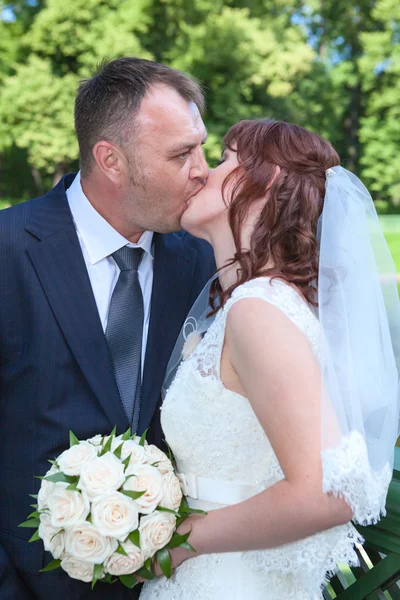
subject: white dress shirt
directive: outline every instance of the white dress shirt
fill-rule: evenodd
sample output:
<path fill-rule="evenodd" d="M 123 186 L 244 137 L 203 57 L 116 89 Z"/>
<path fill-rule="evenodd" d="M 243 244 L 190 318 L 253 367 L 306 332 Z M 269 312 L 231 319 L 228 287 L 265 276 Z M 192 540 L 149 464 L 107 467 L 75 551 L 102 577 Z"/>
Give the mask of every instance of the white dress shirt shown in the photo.
<path fill-rule="evenodd" d="M 124 246 L 135 248 L 141 247 L 144 251 L 138 271 L 139 280 L 142 292 L 144 305 L 144 319 L 142 349 L 142 377 L 144 366 L 150 316 L 150 307 L 153 279 L 153 265 L 154 259 L 152 246 L 153 232 L 145 231 L 136 244 L 130 242 L 116 231 L 93 207 L 83 192 L 80 179 L 80 173 L 78 173 L 66 194 L 87 269 L 104 333 L 107 325 L 110 304 L 112 295 L 119 276 L 120 270 L 115 261 L 110 255 Z"/>

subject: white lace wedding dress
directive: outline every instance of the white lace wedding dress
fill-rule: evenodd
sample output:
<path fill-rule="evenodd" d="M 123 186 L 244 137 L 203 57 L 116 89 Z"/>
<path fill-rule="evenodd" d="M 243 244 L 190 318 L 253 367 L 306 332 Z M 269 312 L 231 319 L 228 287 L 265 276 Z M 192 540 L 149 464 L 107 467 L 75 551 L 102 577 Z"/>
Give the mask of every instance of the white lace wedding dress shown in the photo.
<path fill-rule="evenodd" d="M 181 365 L 164 401 L 161 420 L 166 439 L 175 455 L 179 472 L 184 474 L 189 505 L 208 511 L 237 502 L 271 486 L 283 478 L 283 474 L 273 450 L 247 399 L 225 388 L 220 378 L 220 360 L 224 339 L 227 314 L 232 304 L 243 298 L 261 298 L 274 305 L 287 315 L 306 335 L 316 356 L 319 356 L 320 327 L 317 318 L 296 291 L 281 281 L 263 278 L 250 281 L 237 288 L 194 351 Z M 203 555 L 188 560 L 178 567 L 170 580 L 162 577 L 145 584 L 139 600 L 320 600 L 327 575 L 336 569 L 336 562 L 358 563 L 353 544 L 362 541 L 354 527 L 349 524 L 339 526 L 297 542 L 269 550 Z M 295 440 L 291 440 L 292 447 L 295 453 Z"/>

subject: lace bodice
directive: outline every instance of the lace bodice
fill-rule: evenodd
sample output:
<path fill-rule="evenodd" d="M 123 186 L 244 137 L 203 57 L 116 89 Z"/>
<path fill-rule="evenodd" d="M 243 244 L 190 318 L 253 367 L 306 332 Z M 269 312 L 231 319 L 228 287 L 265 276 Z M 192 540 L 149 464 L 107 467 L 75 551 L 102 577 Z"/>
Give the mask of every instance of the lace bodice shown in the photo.
<path fill-rule="evenodd" d="M 317 359 L 320 351 L 320 329 L 318 320 L 313 312 L 297 292 L 282 281 L 263 278 L 245 283 L 236 289 L 231 298 L 219 313 L 201 341 L 192 353 L 181 365 L 164 401 L 161 417 L 163 430 L 176 458 L 178 471 L 214 479 L 254 485 L 260 491 L 273 485 L 284 477 L 273 449 L 248 400 L 244 397 L 225 388 L 220 377 L 220 363 L 224 339 L 227 314 L 234 303 L 244 298 L 261 298 L 279 308 L 306 336 Z M 353 544 L 361 539 L 354 528 L 349 524 L 310 537 L 304 540 L 275 549 L 233 554 L 243 567 L 260 577 L 260 585 L 264 591 L 260 598 L 265 598 L 265 586 L 269 586 L 272 598 L 296 599 L 320 597 L 320 587 L 326 580 L 326 572 L 335 570 L 337 561 L 358 564 Z M 203 588 L 210 585 L 210 574 L 215 568 L 215 561 L 222 560 L 223 556 L 209 555 L 187 561 L 180 567 L 176 576 L 182 590 L 185 573 L 198 578 L 204 570 Z M 173 582 L 150 584 L 151 594 L 147 598 L 209 598 L 203 591 L 196 596 L 192 589 L 190 595 L 178 595 Z M 175 590 L 173 596 L 165 595 L 168 585 Z M 193 566 L 195 562 L 199 565 L 198 572 Z"/>
<path fill-rule="evenodd" d="M 296 291 L 280 281 L 274 281 L 272 286 L 263 279 L 262 283 L 250 281 L 236 289 L 232 297 L 219 313 L 203 339 L 188 359 L 182 363 L 176 377 L 167 394 L 162 409 L 162 428 L 177 460 L 178 470 L 209 477 L 211 471 L 213 478 L 259 485 L 260 489 L 269 486 L 284 477 L 264 431 L 255 416 L 252 407 L 246 398 L 225 388 L 220 378 L 220 362 L 225 333 L 226 316 L 233 303 L 244 297 L 268 297 L 268 301 L 282 309 L 307 336 L 315 353 L 319 352 L 319 328 L 318 321 Z M 234 456 L 236 460 L 226 460 L 230 456 Z"/>

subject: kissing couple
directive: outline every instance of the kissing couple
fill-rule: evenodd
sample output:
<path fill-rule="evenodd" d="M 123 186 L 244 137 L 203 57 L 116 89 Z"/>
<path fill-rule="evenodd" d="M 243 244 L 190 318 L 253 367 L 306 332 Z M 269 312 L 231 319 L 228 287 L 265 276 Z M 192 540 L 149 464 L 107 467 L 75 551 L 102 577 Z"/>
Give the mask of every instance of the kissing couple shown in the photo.
<path fill-rule="evenodd" d="M 338 563 L 358 564 L 355 545 L 363 540 L 350 521 L 364 525 L 376 523 L 384 512 L 399 424 L 398 349 L 400 314 L 394 266 L 369 193 L 357 177 L 340 166 L 340 157 L 328 141 L 300 126 L 267 119 L 240 121 L 227 132 L 220 164 L 210 172 L 201 149 L 208 135 L 202 117 L 205 101 L 199 85 L 187 75 L 155 62 L 127 57 L 108 62 L 93 77 L 81 83 L 75 102 L 75 126 L 80 152 L 80 173 L 67 175 L 48 194 L 0 212 L 0 501 L 0 596 L 2 600 L 104 599 L 179 600 L 317 600 Z M 177 471 L 190 506 L 207 512 L 189 517 L 180 526 L 179 533 L 191 531 L 190 541 L 196 552 L 178 548 L 171 551 L 175 574 L 168 580 L 162 576 L 130 591 L 120 584 L 91 587 L 60 570 L 39 574 L 48 560 L 41 544 L 27 544 L 28 534 L 17 526 L 28 512 L 29 493 L 37 493 L 40 483 L 34 476 L 47 470 L 47 461 L 63 452 L 70 429 L 82 440 L 114 428 L 123 433 L 129 426 L 140 435 L 148 428 L 148 441 L 162 448 L 164 438 L 175 454 Z"/>

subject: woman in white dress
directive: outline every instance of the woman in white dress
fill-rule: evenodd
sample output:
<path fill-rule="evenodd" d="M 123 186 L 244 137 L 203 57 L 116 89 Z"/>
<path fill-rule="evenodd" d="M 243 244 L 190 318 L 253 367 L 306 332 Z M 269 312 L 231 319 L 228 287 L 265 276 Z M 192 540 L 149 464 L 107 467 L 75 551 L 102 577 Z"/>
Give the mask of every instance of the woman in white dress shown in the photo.
<path fill-rule="evenodd" d="M 362 540 L 350 522 L 375 523 L 384 513 L 398 423 L 398 378 L 390 328 L 398 325 L 399 303 L 394 281 L 385 266 L 385 281 L 391 294 L 390 316 L 386 293 L 367 256 L 371 243 L 359 214 L 377 219 L 369 196 L 360 181 L 339 166 L 339 157 L 329 143 L 313 133 L 291 124 L 266 121 L 241 121 L 227 133 L 222 161 L 210 174 L 204 190 L 190 200 L 182 221 L 183 229 L 212 243 L 220 276 L 211 285 L 211 301 L 216 315 L 203 338 L 192 334 L 185 349 L 185 358 L 167 392 L 162 409 L 162 424 L 165 436 L 175 455 L 184 490 L 192 507 L 207 511 L 206 515 L 193 516 L 179 527 L 182 534 L 191 528 L 190 541 L 197 553 L 179 548 L 170 552 L 175 570 L 171 579 L 160 577 L 144 585 L 140 600 L 314 600 L 322 598 L 322 589 L 339 562 L 358 563 L 354 545 Z M 379 243 L 392 271 L 389 254 L 379 229 Z"/>

